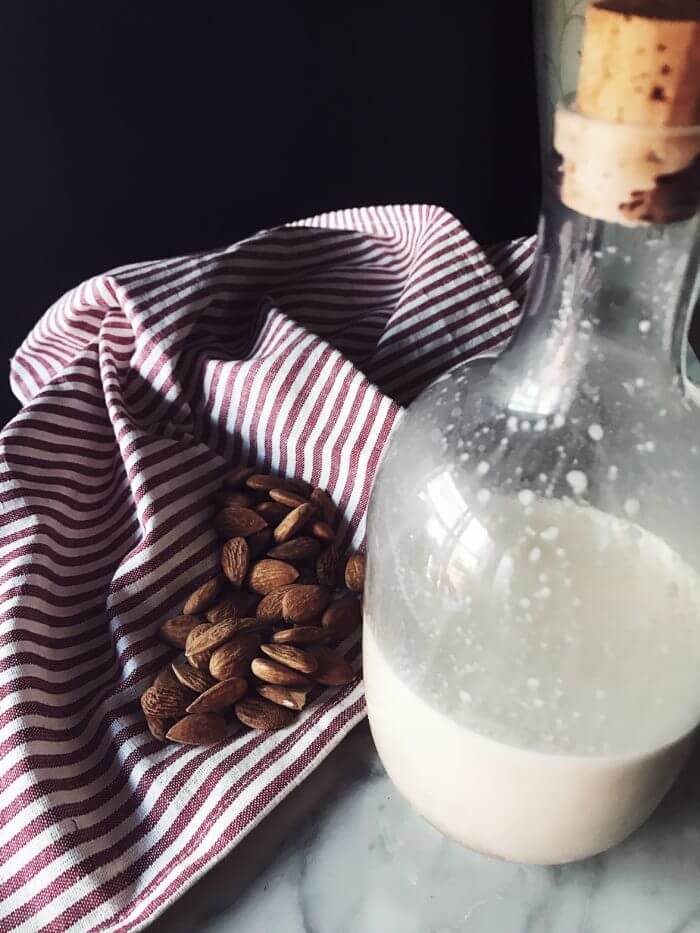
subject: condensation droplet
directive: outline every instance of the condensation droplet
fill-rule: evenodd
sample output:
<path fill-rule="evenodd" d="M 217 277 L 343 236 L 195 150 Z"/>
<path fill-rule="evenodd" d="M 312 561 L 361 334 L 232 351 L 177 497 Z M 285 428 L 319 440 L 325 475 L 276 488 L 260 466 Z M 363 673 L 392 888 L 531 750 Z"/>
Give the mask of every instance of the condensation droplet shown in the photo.
<path fill-rule="evenodd" d="M 476 470 L 477 474 L 481 476 L 485 476 L 489 472 L 490 468 L 490 464 L 486 461 L 481 461 L 477 466 Z"/>
<path fill-rule="evenodd" d="M 627 514 L 631 517 L 635 516 L 639 513 L 640 509 L 640 505 L 639 501 L 635 498 L 628 498 L 624 504 L 624 509 Z"/>
<path fill-rule="evenodd" d="M 540 547 L 533 547 L 529 553 L 529 558 L 530 562 L 534 563 L 538 561 L 541 557 L 542 553 Z"/>
<path fill-rule="evenodd" d="M 645 334 L 649 332 L 651 328 L 651 322 L 645 319 L 644 319 L 639 322 L 638 327 L 640 333 Z"/>
<path fill-rule="evenodd" d="M 607 473 L 608 479 L 612 481 L 616 481 L 618 474 L 618 467 L 614 464 L 609 466 Z"/>
<path fill-rule="evenodd" d="M 564 426 L 566 420 L 564 415 L 558 412 L 553 416 L 553 423 L 554 427 L 559 428 Z"/>
<path fill-rule="evenodd" d="M 549 526 L 540 533 L 540 537 L 544 540 L 550 542 L 556 541 L 559 535 L 559 531 L 558 527 L 554 526 Z"/>
<path fill-rule="evenodd" d="M 579 470 L 570 470 L 566 475 L 566 480 L 575 495 L 582 495 L 586 490 L 588 483 L 586 474 Z"/>
<path fill-rule="evenodd" d="M 591 439 L 596 442 L 600 441 L 603 438 L 604 434 L 603 428 L 598 424 L 591 424 L 588 429 L 588 433 Z"/>
<path fill-rule="evenodd" d="M 525 507 L 530 506 L 533 502 L 535 497 L 533 491 L 528 489 L 524 489 L 518 492 L 518 499 L 521 505 Z"/>
<path fill-rule="evenodd" d="M 477 494 L 477 500 L 481 505 L 487 504 L 491 497 L 491 494 L 489 490 L 485 489 L 480 489 Z"/>
<path fill-rule="evenodd" d="M 534 431 L 541 432 L 545 430 L 547 426 L 546 418 L 539 418 L 534 424 Z"/>

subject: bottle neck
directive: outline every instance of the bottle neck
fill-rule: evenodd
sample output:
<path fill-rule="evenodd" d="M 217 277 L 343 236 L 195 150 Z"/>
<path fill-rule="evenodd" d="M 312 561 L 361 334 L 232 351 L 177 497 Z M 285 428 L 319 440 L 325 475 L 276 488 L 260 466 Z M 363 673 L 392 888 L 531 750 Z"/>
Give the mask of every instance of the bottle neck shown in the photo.
<path fill-rule="evenodd" d="M 516 407 L 542 416 L 568 407 L 567 399 L 571 396 L 592 354 L 600 355 L 612 341 L 617 351 L 644 356 L 646 366 L 661 370 L 662 379 L 677 380 L 682 391 L 684 385 L 687 333 L 691 312 L 697 297 L 700 259 L 699 216 L 673 224 L 630 227 L 598 220 L 570 211 L 551 192 L 547 197 L 540 221 L 538 248 L 520 326 L 504 357 L 517 352 L 524 377 Z"/>

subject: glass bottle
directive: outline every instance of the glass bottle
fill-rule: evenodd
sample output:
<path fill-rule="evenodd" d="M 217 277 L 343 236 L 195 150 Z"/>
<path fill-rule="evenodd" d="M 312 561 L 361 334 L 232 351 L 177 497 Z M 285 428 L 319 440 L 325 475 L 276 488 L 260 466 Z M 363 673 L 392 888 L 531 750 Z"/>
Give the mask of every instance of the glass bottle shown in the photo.
<path fill-rule="evenodd" d="M 678 222 L 622 224 L 573 211 L 552 191 L 543 207 L 535 264 L 518 334 L 498 359 L 484 359 L 452 369 L 429 387 L 406 411 L 383 458 L 370 504 L 364 638 L 364 671 L 370 724 L 380 755 L 397 787 L 430 822 L 469 847 L 519 861 L 551 864 L 589 856 L 621 840 L 645 820 L 672 784 L 688 753 L 700 715 L 700 423 L 699 410 L 686 396 L 684 366 L 688 315 L 698 295 L 698 211 Z"/>

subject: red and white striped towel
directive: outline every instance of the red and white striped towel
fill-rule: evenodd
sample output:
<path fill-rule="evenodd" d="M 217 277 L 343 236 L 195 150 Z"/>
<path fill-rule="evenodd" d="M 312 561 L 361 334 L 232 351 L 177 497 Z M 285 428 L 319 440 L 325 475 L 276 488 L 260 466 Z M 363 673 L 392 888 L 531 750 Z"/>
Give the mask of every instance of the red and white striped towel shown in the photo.
<path fill-rule="evenodd" d="M 0 931 L 127 931 L 143 926 L 230 849 L 313 768 L 365 713 L 361 684 L 327 694 L 286 731 L 270 735 L 247 733 L 223 745 L 205 749 L 158 745 L 147 732 L 136 700 L 166 654 L 156 637 L 159 623 L 179 609 L 187 592 L 208 576 L 218 557 L 208 500 L 231 464 L 254 464 L 321 484 L 342 505 L 344 545 L 363 540 L 367 500 L 378 461 L 401 406 L 446 368 L 509 338 L 534 247 L 531 239 L 483 251 L 448 212 L 428 205 L 345 210 L 267 231 L 234 246 L 205 254 L 126 267 L 92 279 L 67 294 L 46 313 L 12 360 L 12 385 L 25 407 L 2 433 L 0 682 Z"/>

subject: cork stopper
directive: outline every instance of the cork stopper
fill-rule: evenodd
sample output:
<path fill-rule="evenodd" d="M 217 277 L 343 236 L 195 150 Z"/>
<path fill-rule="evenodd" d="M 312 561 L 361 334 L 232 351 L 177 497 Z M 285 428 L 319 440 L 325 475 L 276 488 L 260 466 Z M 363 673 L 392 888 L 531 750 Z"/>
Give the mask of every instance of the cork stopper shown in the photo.
<path fill-rule="evenodd" d="M 587 11 L 576 108 L 558 110 L 555 123 L 555 147 L 562 157 L 561 200 L 580 214 L 629 225 L 673 222 L 689 218 L 697 211 L 700 200 L 700 0 L 598 0 Z"/>
<path fill-rule="evenodd" d="M 581 114 L 602 120 L 649 125 L 689 126 L 700 123 L 700 2 L 693 0 L 603 0 L 590 6 L 587 13 L 576 106 Z"/>

